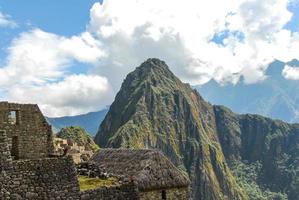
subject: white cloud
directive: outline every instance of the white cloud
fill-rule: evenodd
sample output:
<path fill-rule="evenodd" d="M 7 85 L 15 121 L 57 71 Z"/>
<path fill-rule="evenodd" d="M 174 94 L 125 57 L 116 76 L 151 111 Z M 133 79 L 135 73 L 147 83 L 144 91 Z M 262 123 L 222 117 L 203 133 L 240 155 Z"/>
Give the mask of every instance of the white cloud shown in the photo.
<path fill-rule="evenodd" d="M 90 34 L 86 32 L 79 36 L 75 36 L 68 38 L 63 37 L 37 29 L 31 30 L 33 31 L 23 33 L 13 41 L 8 51 L 9 55 L 5 66 L 0 69 L 0 85 L 23 84 L 42 84 L 48 81 L 54 81 L 61 78 L 67 68 L 75 61 L 87 63 L 94 63 L 104 55 L 99 46 L 99 42 L 94 40 Z"/>
<path fill-rule="evenodd" d="M 283 70 L 282 73 L 282 74 L 286 79 L 295 80 L 299 80 L 299 67 L 294 67 L 287 65 L 286 65 Z"/>
<path fill-rule="evenodd" d="M 9 15 L 5 15 L 4 13 L 0 12 L 0 27 L 6 27 L 13 28 L 17 27 L 17 26 L 16 22 L 13 21 Z"/>
<path fill-rule="evenodd" d="M 121 74 L 115 79 L 119 86 L 119 78 L 124 76 L 128 71 L 148 57 L 158 57 L 165 60 L 182 79 L 193 84 L 200 84 L 207 81 L 213 77 L 219 82 L 236 81 L 236 74 L 244 75 L 246 83 L 252 83 L 264 79 L 264 72 L 270 62 L 278 58 L 284 61 L 295 58 L 299 49 L 297 33 L 293 33 L 282 28 L 291 19 L 292 13 L 287 10 L 288 0 L 267 0 L 263 1 L 253 0 L 236 0 L 224 1 L 216 0 L 206 1 L 190 0 L 182 2 L 178 0 L 151 1 L 139 0 L 118 1 L 114 0 L 104 0 L 103 4 L 95 3 L 91 10 L 91 19 L 88 30 L 96 36 L 103 44 L 107 57 L 98 66 L 97 72 L 103 73 L 108 76 L 112 71 L 119 70 Z M 225 31 L 229 34 L 222 45 L 216 44 L 212 40 L 213 36 Z M 234 36 L 233 32 L 239 33 Z M 109 69 L 105 68 L 108 63 Z"/>
<path fill-rule="evenodd" d="M 246 83 L 252 83 L 266 79 L 264 72 L 269 64 L 276 59 L 286 62 L 298 57 L 299 47 L 299 33 L 284 29 L 285 24 L 292 18 L 292 14 L 287 8 L 288 4 L 295 1 L 281 0 L 229 0 L 225 1 L 219 0 L 204 1 L 200 0 L 187 0 L 183 2 L 179 0 L 128 0 L 124 1 L 112 0 L 104 0 L 102 4 L 96 2 L 90 10 L 90 21 L 84 33 L 70 37 L 64 37 L 37 29 L 22 34 L 12 42 L 6 64 L 0 68 L 0 88 L 10 87 L 14 89 L 5 91 L 11 100 L 30 101 L 39 103 L 47 115 L 57 115 L 72 114 L 89 111 L 109 103 L 112 99 L 111 91 L 117 91 L 126 75 L 146 59 L 150 57 L 155 57 L 165 60 L 174 72 L 184 81 L 193 84 L 201 84 L 208 81 L 212 78 L 221 83 L 231 82 L 236 83 L 242 75 Z M 88 65 L 89 69 L 85 75 L 74 75 L 71 68 L 73 62 L 80 62 Z M 78 96 L 79 90 L 68 78 L 76 79 L 82 82 L 82 88 L 90 88 L 89 83 L 98 84 L 98 88 L 89 89 L 85 96 Z M 46 100 L 39 98 L 40 92 L 49 93 Z M 213 40 L 216 36 L 223 39 L 222 43 L 217 43 Z M 31 97 L 26 97 L 26 90 Z M 97 93 L 93 97 L 92 92 Z"/>
<path fill-rule="evenodd" d="M 23 33 L 13 41 L 8 51 L 8 55 L 5 66 L 0 67 L 0 88 L 5 95 L 5 99 L 21 102 L 31 102 L 38 103 L 41 107 L 46 115 L 53 116 L 71 114 L 76 114 L 94 110 L 104 104 L 108 104 L 111 99 L 109 84 L 107 79 L 101 76 L 83 75 L 69 75 L 73 62 L 79 62 L 87 64 L 92 64 L 97 62 L 104 54 L 100 49 L 100 42 L 96 40 L 87 32 L 81 34 L 81 35 L 68 38 L 60 36 L 37 29 Z M 82 99 L 81 105 L 77 102 Z"/>
<path fill-rule="evenodd" d="M 7 94 L 8 100 L 26 103 L 38 103 L 43 111 L 47 116 L 53 116 L 74 115 L 84 113 L 89 111 L 93 111 L 98 110 L 104 105 L 109 105 L 110 102 L 113 95 L 109 83 L 107 79 L 103 77 L 95 75 L 71 75 L 59 82 L 54 83 L 50 83 L 40 86 L 36 86 L 32 85 L 28 86 L 12 86 L 9 90 Z"/>

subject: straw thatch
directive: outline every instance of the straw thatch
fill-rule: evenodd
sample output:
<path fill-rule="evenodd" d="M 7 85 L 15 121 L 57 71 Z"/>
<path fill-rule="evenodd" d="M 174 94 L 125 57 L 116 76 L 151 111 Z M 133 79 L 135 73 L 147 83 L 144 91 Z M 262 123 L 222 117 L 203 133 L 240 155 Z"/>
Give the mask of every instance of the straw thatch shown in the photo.
<path fill-rule="evenodd" d="M 119 176 L 124 176 L 134 180 L 138 187 L 142 191 L 160 189 L 164 189 L 178 187 L 189 187 L 190 182 L 187 176 L 173 165 L 166 157 L 157 150 L 139 149 L 101 149 L 98 153 L 94 154 L 90 161 L 96 163 L 100 167 L 105 169 L 109 173 Z"/>

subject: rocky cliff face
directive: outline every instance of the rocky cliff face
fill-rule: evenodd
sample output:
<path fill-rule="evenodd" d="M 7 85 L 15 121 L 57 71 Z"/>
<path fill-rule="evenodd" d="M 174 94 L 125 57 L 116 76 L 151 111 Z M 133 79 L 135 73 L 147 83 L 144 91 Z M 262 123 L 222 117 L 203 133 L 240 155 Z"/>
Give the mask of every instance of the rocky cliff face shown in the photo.
<path fill-rule="evenodd" d="M 164 152 L 174 163 L 182 169 L 188 172 L 191 178 L 193 192 L 195 199 L 246 199 L 246 197 L 239 188 L 230 170 L 225 161 L 217 135 L 214 112 L 213 107 L 202 99 L 201 96 L 188 85 L 184 84 L 172 74 L 165 63 L 156 59 L 149 59 L 134 71 L 127 76 L 109 111 L 101 125 L 94 141 L 102 147 L 108 147 L 157 148 Z"/>
<path fill-rule="evenodd" d="M 110 109 L 100 127 L 95 139 L 96 143 L 103 147 L 155 148 L 159 149 L 165 153 L 172 161 L 177 166 L 188 173 L 192 182 L 192 190 L 194 199 L 203 200 L 218 200 L 227 199 L 231 200 L 248 199 L 282 199 L 286 196 L 271 191 L 286 192 L 290 199 L 297 199 L 299 189 L 296 177 L 299 177 L 298 162 L 299 154 L 298 145 L 299 129 L 298 125 L 291 125 L 278 121 L 274 121 L 270 119 L 252 115 L 236 115 L 226 108 L 219 106 L 213 106 L 203 100 L 201 96 L 188 85 L 183 83 L 170 71 L 165 63 L 157 59 L 149 59 L 127 76 Z M 238 176 L 248 175 L 248 170 L 254 173 L 254 179 L 243 179 Z M 258 188 L 252 192 L 251 188 Z M 267 189 L 266 193 L 261 192 Z"/>
<path fill-rule="evenodd" d="M 218 137 L 220 141 L 225 157 L 231 168 L 235 168 L 237 163 L 246 164 L 248 169 L 248 167 L 258 163 L 260 166 L 258 171 L 255 171 L 257 178 L 255 181 L 258 186 L 265 190 L 269 190 L 278 193 L 284 193 L 288 199 L 297 200 L 299 197 L 299 124 L 288 124 L 279 120 L 275 120 L 257 115 L 236 115 L 226 108 L 221 106 L 214 106 L 215 111 Z M 284 198 L 276 198 L 280 200 Z"/>

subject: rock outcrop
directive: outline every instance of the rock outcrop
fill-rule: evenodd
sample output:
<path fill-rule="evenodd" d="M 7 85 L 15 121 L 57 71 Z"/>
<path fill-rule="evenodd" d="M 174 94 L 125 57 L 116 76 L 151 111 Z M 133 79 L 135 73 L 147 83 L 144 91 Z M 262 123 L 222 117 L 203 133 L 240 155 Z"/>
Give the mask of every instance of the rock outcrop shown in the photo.
<path fill-rule="evenodd" d="M 299 196 L 299 124 L 289 124 L 279 120 L 275 120 L 257 115 L 237 115 L 228 109 L 222 106 L 215 106 L 214 108 L 216 117 L 217 131 L 220 142 L 226 159 L 232 169 L 237 168 L 236 163 L 239 165 L 246 165 L 248 169 L 253 170 L 253 171 L 257 177 L 256 184 L 264 190 L 269 190 L 278 193 L 285 193 L 288 199 L 293 200 L 297 200 Z M 256 170 L 255 167 L 248 167 L 248 166 L 260 165 L 259 170 Z M 283 199 L 279 197 L 278 199 Z"/>
<path fill-rule="evenodd" d="M 192 184 L 193 195 L 195 199 L 209 200 L 210 199 L 246 199 L 246 195 L 241 190 L 237 184 L 226 162 L 218 139 L 213 106 L 205 102 L 197 92 L 188 85 L 183 83 L 172 73 L 164 62 L 157 59 L 149 59 L 134 71 L 127 76 L 109 111 L 101 125 L 95 140 L 97 144 L 102 147 L 106 147 L 157 148 L 161 150 L 171 159 L 174 164 L 187 172 L 191 178 Z"/>
<path fill-rule="evenodd" d="M 299 182 L 299 124 L 290 124 L 256 115 L 238 115 L 223 106 L 214 106 L 208 103 L 194 90 L 187 84 L 182 83 L 169 69 L 165 63 L 157 59 L 149 59 L 134 71 L 128 74 L 110 109 L 100 127 L 95 139 L 96 143 L 102 147 L 125 148 L 157 148 L 164 152 L 171 160 L 177 166 L 188 173 L 192 183 L 192 190 L 194 199 L 201 200 L 218 200 L 227 199 L 231 200 L 246 199 L 283 199 L 298 200 Z"/>

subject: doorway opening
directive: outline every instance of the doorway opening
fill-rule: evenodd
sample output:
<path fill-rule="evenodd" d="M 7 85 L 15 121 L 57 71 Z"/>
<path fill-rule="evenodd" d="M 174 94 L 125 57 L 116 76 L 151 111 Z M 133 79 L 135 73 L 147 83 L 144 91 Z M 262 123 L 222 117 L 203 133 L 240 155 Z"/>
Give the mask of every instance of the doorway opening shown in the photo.
<path fill-rule="evenodd" d="M 166 191 L 164 190 L 162 190 L 162 200 L 166 200 L 167 199 L 166 195 Z"/>
<path fill-rule="evenodd" d="M 13 135 L 12 140 L 11 155 L 14 160 L 18 160 L 19 158 L 19 143 L 18 136 L 14 136 Z"/>

